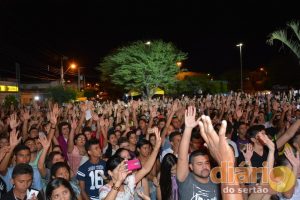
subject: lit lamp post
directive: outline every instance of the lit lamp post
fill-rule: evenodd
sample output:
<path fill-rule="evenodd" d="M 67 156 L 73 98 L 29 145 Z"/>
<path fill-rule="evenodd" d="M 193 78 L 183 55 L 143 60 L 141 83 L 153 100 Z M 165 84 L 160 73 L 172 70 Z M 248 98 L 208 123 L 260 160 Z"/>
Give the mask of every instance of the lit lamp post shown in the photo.
<path fill-rule="evenodd" d="M 241 80 L 241 91 L 243 91 L 243 84 L 242 69 L 242 48 L 243 44 L 241 43 L 240 43 L 235 46 L 239 47 L 240 51 L 240 64 L 241 72 L 240 76 Z"/>
<path fill-rule="evenodd" d="M 176 64 L 180 69 L 182 65 L 182 63 L 183 62 L 180 61 L 176 62 Z"/>
<path fill-rule="evenodd" d="M 76 66 L 78 70 L 78 83 L 77 88 L 78 86 L 78 92 L 80 89 L 80 85 L 81 87 L 80 81 L 81 83 L 80 76 L 80 68 L 79 66 L 78 68 L 76 64 L 74 63 L 73 62 L 70 66 L 73 70 L 74 68 L 75 70 Z"/>
<path fill-rule="evenodd" d="M 70 65 L 64 73 L 63 69 L 63 65 L 61 65 L 61 83 L 63 86 L 65 82 L 64 77 L 65 72 L 66 73 L 71 69 L 75 69 L 76 67 L 76 66 L 74 63 Z"/>

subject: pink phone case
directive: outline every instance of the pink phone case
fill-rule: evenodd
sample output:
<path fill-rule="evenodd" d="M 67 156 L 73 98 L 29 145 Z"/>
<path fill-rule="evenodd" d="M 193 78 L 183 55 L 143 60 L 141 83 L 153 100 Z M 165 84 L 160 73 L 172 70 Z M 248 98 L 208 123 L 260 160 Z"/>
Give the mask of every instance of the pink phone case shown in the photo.
<path fill-rule="evenodd" d="M 141 168 L 141 164 L 139 160 L 138 159 L 134 159 L 132 160 L 128 160 L 127 163 L 127 169 L 130 171 L 136 170 Z"/>

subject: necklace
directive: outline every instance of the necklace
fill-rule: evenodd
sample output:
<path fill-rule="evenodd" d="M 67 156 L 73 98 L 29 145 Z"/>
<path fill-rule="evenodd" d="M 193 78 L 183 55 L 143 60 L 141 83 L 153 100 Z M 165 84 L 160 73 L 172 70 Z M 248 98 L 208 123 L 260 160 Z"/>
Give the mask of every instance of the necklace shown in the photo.
<path fill-rule="evenodd" d="M 13 190 L 14 199 L 17 200 L 21 200 L 23 199 L 19 199 L 15 194 Z M 25 194 L 25 198 L 26 200 L 26 196 Z"/>

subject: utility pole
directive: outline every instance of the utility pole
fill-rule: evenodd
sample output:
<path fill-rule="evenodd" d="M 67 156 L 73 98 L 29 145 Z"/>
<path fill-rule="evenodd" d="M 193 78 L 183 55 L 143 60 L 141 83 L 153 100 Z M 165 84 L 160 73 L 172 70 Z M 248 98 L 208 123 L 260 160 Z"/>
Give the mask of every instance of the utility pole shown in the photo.
<path fill-rule="evenodd" d="M 64 56 L 62 56 L 61 59 L 61 81 L 60 79 L 61 85 L 64 85 L 64 77 L 63 66 L 63 62 Z"/>
<path fill-rule="evenodd" d="M 80 91 L 80 67 L 78 65 L 78 91 Z"/>
<path fill-rule="evenodd" d="M 19 63 L 15 63 L 16 71 L 16 84 L 18 89 L 17 96 L 18 102 L 21 103 L 20 99 L 21 101 L 20 94 L 20 64 Z"/>

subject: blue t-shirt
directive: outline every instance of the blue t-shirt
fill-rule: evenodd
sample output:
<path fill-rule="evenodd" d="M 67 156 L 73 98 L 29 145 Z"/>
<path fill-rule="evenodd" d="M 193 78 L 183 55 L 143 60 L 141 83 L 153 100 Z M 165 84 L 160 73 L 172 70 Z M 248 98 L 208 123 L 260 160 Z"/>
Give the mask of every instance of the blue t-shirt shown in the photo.
<path fill-rule="evenodd" d="M 33 180 L 31 188 L 41 191 L 43 189 L 43 185 L 42 180 L 40 173 L 38 169 L 34 167 L 32 167 L 33 169 Z M 7 188 L 7 191 L 9 191 L 11 190 L 13 186 L 11 182 L 12 174 L 14 167 L 9 167 L 5 176 L 2 176 L 2 178 L 6 184 Z"/>
<path fill-rule="evenodd" d="M 96 164 L 91 163 L 90 160 L 89 160 L 79 167 L 77 174 L 77 180 L 85 182 L 85 192 L 89 195 L 90 199 L 95 200 L 99 200 L 99 188 L 104 185 L 103 184 L 103 178 L 106 164 L 105 161 L 101 160 Z"/>

